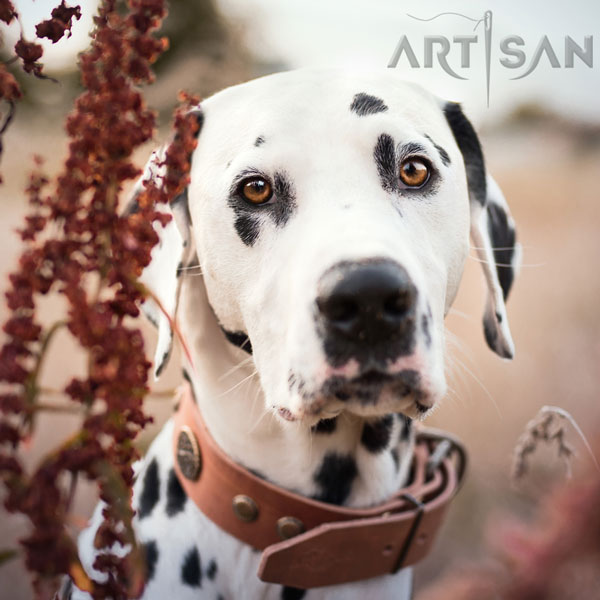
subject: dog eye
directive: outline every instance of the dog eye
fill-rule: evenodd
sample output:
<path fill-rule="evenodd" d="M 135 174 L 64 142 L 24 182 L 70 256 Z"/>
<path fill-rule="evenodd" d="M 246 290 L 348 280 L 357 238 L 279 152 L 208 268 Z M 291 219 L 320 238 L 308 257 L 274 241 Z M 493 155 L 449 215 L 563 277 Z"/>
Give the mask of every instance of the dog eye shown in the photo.
<path fill-rule="evenodd" d="M 259 205 L 268 202 L 271 198 L 273 193 L 271 183 L 260 177 L 255 177 L 243 181 L 240 187 L 240 192 L 244 199 L 255 205 Z"/>
<path fill-rule="evenodd" d="M 430 174 L 429 166 L 426 162 L 418 158 L 408 158 L 401 163 L 399 177 L 403 184 L 411 188 L 420 188 L 428 181 Z"/>

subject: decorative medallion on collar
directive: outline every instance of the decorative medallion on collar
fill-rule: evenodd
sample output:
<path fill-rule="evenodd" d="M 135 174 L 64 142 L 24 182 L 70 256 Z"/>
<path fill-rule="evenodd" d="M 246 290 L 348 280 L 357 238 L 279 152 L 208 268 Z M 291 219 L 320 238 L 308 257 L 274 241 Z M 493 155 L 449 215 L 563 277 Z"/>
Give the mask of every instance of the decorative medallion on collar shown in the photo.
<path fill-rule="evenodd" d="M 175 470 L 186 493 L 206 516 L 221 528 L 245 543 L 263 552 L 258 574 L 260 580 L 305 589 L 351 582 L 391 573 L 422 560 L 429 552 L 442 523 L 447 507 L 463 482 L 466 463 L 466 450 L 456 438 L 435 430 L 418 431 L 410 483 L 384 503 L 364 509 L 348 508 L 318 501 L 292 493 L 254 475 L 230 459 L 216 444 L 203 422 L 197 405 L 193 400 L 189 384 L 185 385 L 175 420 L 174 442 Z"/>
<path fill-rule="evenodd" d="M 184 425 L 180 428 L 177 439 L 176 458 L 177 464 L 182 475 L 187 479 L 191 481 L 197 480 L 200 474 L 202 466 L 202 459 L 197 439 L 194 433 L 189 427 Z"/>

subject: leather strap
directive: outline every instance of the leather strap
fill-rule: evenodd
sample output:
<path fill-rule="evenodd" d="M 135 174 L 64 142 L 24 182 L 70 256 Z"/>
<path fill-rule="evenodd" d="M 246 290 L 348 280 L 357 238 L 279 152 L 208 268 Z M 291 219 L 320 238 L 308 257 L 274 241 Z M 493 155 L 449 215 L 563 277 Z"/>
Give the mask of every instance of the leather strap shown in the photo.
<path fill-rule="evenodd" d="M 290 492 L 256 476 L 231 460 L 216 444 L 203 421 L 190 389 L 186 383 L 174 420 L 174 435 L 175 471 L 185 491 L 203 513 L 225 531 L 263 553 L 258 573 L 261 580 L 305 589 L 360 580 L 395 572 L 400 568 L 414 564 L 424 558 L 430 550 L 449 503 L 462 482 L 466 460 L 465 448 L 456 440 L 437 432 L 431 435 L 424 431 L 418 434 L 410 483 L 384 503 L 364 509 L 350 508 L 321 502 Z M 233 509 L 234 498 L 248 497 L 256 510 L 255 519 L 248 521 L 242 520 Z M 279 524 L 286 517 L 304 532 L 282 541 Z M 190 453 L 197 453 L 200 466 L 196 469 L 189 467 Z"/>

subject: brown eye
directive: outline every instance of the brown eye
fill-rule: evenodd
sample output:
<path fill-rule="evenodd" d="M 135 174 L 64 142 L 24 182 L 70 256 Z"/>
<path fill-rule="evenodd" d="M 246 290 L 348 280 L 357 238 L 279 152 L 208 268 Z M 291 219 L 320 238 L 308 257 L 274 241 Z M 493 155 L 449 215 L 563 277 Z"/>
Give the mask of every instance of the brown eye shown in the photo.
<path fill-rule="evenodd" d="M 250 179 L 241 185 L 241 194 L 243 195 L 244 199 L 253 204 L 258 205 L 266 203 L 272 196 L 272 188 L 270 183 L 264 179 L 257 176 L 256 178 Z"/>
<path fill-rule="evenodd" d="M 408 187 L 417 188 L 422 186 L 429 180 L 429 167 L 423 160 L 415 158 L 407 159 L 401 163 L 399 176 L 402 182 Z"/>

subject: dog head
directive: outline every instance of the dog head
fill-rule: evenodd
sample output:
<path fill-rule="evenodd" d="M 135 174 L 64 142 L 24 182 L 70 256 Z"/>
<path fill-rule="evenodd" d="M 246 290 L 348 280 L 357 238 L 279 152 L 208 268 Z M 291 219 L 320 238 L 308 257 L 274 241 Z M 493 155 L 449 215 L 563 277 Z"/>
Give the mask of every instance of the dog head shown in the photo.
<path fill-rule="evenodd" d="M 328 418 L 346 410 L 363 416 L 400 411 L 412 417 L 426 413 L 445 392 L 444 361 L 444 319 L 458 290 L 471 236 L 482 262 L 489 294 L 484 317 L 485 337 L 492 350 L 509 359 L 514 351 L 504 305 L 519 261 L 514 227 L 502 194 L 486 170 L 477 135 L 457 104 L 442 102 L 415 85 L 399 82 L 393 72 L 353 76 L 343 72 L 305 70 L 270 76 L 227 89 L 204 101 L 198 110 L 203 122 L 192 164 L 191 181 L 185 195 L 171 206 L 176 218 L 160 232 L 161 240 L 142 278 L 170 313 L 175 312 L 179 264 L 198 260 L 208 303 L 223 333 L 223 343 L 234 343 L 253 355 L 267 406 L 287 420 Z M 167 319 L 147 300 L 146 309 L 160 327 L 155 367 L 159 372 L 167 358 L 172 338 Z M 194 328 L 194 313 L 187 311 L 185 329 Z"/>

